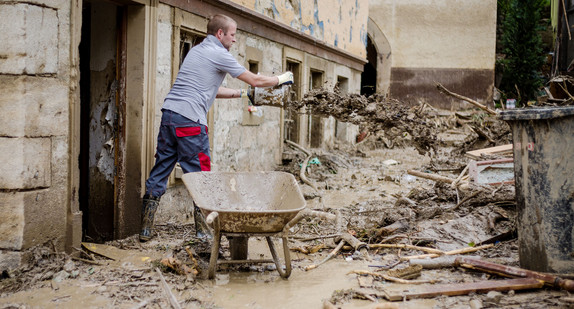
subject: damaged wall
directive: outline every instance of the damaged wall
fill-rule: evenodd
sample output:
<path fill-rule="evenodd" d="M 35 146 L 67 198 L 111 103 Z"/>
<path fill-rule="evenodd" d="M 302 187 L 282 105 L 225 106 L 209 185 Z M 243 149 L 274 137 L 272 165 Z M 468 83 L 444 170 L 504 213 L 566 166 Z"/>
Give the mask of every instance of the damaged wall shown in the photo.
<path fill-rule="evenodd" d="M 413 103 L 424 100 L 438 107 L 449 109 L 453 106 L 458 107 L 470 107 L 467 103 L 440 94 L 435 87 L 435 82 L 439 82 L 450 90 L 483 103 L 491 103 L 494 83 L 495 47 L 496 39 L 496 0 L 444 0 L 436 1 L 414 0 L 401 1 L 391 0 L 370 0 L 369 16 L 381 31 L 389 42 L 374 40 L 379 53 L 389 48 L 381 45 L 389 44 L 391 54 L 384 54 L 391 62 L 390 91 L 391 97 Z"/>
<path fill-rule="evenodd" d="M 267 16 L 276 21 L 280 22 L 329 44 L 361 57 L 365 57 L 366 53 L 367 23 L 369 5 L 366 0 L 345 1 L 341 0 L 304 1 L 300 0 L 231 0 L 245 7 Z"/>
<path fill-rule="evenodd" d="M 272 170 L 282 161 L 284 110 L 267 106 L 259 107 L 260 118 L 255 120 L 246 115 L 247 101 L 242 99 L 215 100 L 208 118 L 211 141 L 212 171 L 249 171 Z M 287 62 L 296 63 L 300 66 L 297 87 L 301 97 L 309 88 L 311 70 L 322 71 L 324 85 L 332 88 L 339 79 L 345 79 L 348 92 L 359 92 L 362 63 L 354 67 L 339 63 L 328 57 L 320 57 L 314 54 L 317 50 L 295 48 L 300 42 L 295 41 L 290 45 L 274 40 L 272 34 L 265 36 L 252 33 L 248 30 L 262 26 L 249 24 L 256 18 L 250 18 L 243 12 L 240 18 L 221 9 L 215 12 L 229 15 L 238 21 L 237 41 L 230 51 L 241 64 L 248 68 L 250 63 L 255 63 L 258 71 L 264 74 L 275 74 L 285 71 Z M 158 8 L 156 97 L 155 119 L 155 135 L 161 119 L 161 105 L 170 88 L 179 68 L 180 40 L 183 32 L 195 35 L 205 35 L 207 21 L 205 17 L 213 13 L 202 6 L 200 11 L 194 3 L 187 6 L 175 0 L 161 2 Z M 159 221 L 184 221 L 190 219 L 189 195 L 180 180 L 173 176 L 170 186 L 161 201 L 158 216 Z M 338 123 L 333 119 L 325 119 L 319 124 L 323 127 L 322 145 L 332 145 L 336 139 L 352 142 L 358 132 L 357 126 Z M 232 88 L 246 88 L 248 84 L 227 76 L 222 86 Z M 309 146 L 309 137 L 307 132 L 300 142 L 305 147 Z M 303 125 L 307 125 L 309 119 L 303 115 L 301 121 Z M 338 7 L 339 1 L 330 1 L 331 6 Z M 336 33 L 333 25 L 329 25 L 329 32 Z M 364 55 L 364 44 L 359 43 L 360 49 Z M 350 10 L 346 13 L 355 16 L 357 12 Z M 258 2 L 260 9 L 264 2 Z M 355 17 L 366 19 L 365 15 Z M 348 18 L 347 23 L 354 23 Z"/>
<path fill-rule="evenodd" d="M 73 199 L 77 199 L 69 184 L 69 131 L 70 83 L 72 79 L 70 68 L 70 11 L 71 1 L 61 0 L 44 1 L 12 1 L 0 3 L 0 76 L 0 173 L 0 240 L 0 269 L 19 267 L 25 258 L 24 249 L 50 242 L 59 250 L 63 250 L 66 244 L 75 235 L 67 235 L 68 228 L 79 214 L 72 210 Z"/>

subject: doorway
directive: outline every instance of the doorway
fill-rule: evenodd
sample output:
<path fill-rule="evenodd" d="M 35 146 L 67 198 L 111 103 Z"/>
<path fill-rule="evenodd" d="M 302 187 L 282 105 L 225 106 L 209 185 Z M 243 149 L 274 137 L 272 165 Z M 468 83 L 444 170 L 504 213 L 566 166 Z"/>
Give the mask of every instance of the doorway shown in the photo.
<path fill-rule="evenodd" d="M 126 8 L 109 2 L 91 1 L 84 1 L 82 11 L 82 23 L 81 42 L 79 47 L 80 61 L 80 150 L 79 162 L 80 172 L 79 202 L 82 213 L 83 241 L 101 242 L 114 239 L 116 226 L 115 222 L 120 179 L 123 169 L 122 153 L 125 149 L 120 144 L 124 130 L 122 118 L 125 110 L 125 58 L 126 16 Z"/>
<path fill-rule="evenodd" d="M 368 62 L 364 65 L 364 69 L 361 75 L 361 95 L 369 96 L 377 92 L 377 51 L 375 46 L 372 41 L 370 36 L 368 34 L 367 39 L 367 49 L 366 47 L 367 55 L 367 60 Z"/>

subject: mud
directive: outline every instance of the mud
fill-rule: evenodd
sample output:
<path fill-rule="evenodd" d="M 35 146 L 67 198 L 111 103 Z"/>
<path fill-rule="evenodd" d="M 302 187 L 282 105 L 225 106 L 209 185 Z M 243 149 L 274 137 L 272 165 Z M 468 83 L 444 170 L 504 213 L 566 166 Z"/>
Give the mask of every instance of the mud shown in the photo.
<path fill-rule="evenodd" d="M 168 288 L 183 308 L 322 308 L 327 301 L 337 308 L 458 308 L 468 308 L 479 303 L 485 308 L 568 308 L 571 300 L 568 293 L 547 288 L 529 291 L 505 292 L 497 296 L 472 293 L 464 296 L 438 297 L 389 303 L 384 297 L 384 290 L 408 289 L 409 285 L 394 283 L 377 277 L 357 275 L 353 271 L 380 272 L 393 269 L 398 274 L 410 264 L 400 258 L 426 253 L 412 249 L 382 248 L 370 250 L 367 257 L 345 246 L 334 258 L 307 272 L 304 267 L 322 262 L 336 246 L 335 240 L 339 231 L 334 221 L 309 216 L 289 230 L 293 272 L 288 280 L 281 279 L 273 264 L 223 265 L 218 268 L 215 280 L 206 280 L 210 243 L 196 238 L 192 218 L 178 222 L 156 222 L 156 237 L 146 243 L 140 243 L 135 236 L 103 244 L 111 249 L 95 252 L 80 247 L 74 256 L 54 251 L 49 244 L 34 249 L 28 265 L 16 271 L 4 273 L 0 282 L 0 308 L 36 308 L 47 307 L 70 308 L 167 308 L 171 306 L 160 276 L 165 278 Z M 318 190 L 299 182 L 309 209 L 342 215 L 344 230 L 367 244 L 408 244 L 448 251 L 491 243 L 495 246 L 471 254 L 497 263 L 518 266 L 518 249 L 515 237 L 495 238 L 501 235 L 512 235 L 517 215 L 513 185 L 459 187 L 409 175 L 406 170 L 414 169 L 456 179 L 468 162 L 463 152 L 481 146 L 493 146 L 510 140 L 505 125 L 479 113 L 460 114 L 437 111 L 426 105 L 408 108 L 398 102 L 379 97 L 364 98 L 317 92 L 304 103 L 315 114 L 333 115 L 361 125 L 371 135 L 355 146 L 336 145 L 331 149 L 312 149 L 313 163 L 307 167 L 307 177 Z M 449 267 L 432 270 L 423 269 L 415 280 L 431 280 L 441 283 L 457 283 L 501 279 L 495 275 Z M 306 155 L 287 145 L 284 165 L 278 168 L 299 177 L 300 166 Z M 250 237 L 249 242 L 249 258 L 271 258 L 264 238 Z M 161 263 L 164 258 L 199 272 L 180 272 Z M 328 105 L 328 100 L 338 100 L 355 110 L 349 114 L 336 104 Z M 223 237 L 220 257 L 230 258 L 228 241 Z M 191 259 L 186 247 L 191 251 L 197 264 Z M 476 128 L 482 128 L 482 134 L 476 133 Z"/>

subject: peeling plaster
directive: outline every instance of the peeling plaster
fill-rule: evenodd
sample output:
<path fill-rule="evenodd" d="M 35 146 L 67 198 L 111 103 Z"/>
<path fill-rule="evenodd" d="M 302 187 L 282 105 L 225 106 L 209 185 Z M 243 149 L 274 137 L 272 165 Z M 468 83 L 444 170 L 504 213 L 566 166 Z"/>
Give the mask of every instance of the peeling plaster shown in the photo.
<path fill-rule="evenodd" d="M 242 0 L 231 0 L 248 8 L 272 18 L 277 21 L 288 25 L 294 29 L 300 31 L 326 43 L 340 48 L 360 57 L 366 56 L 365 48 L 366 44 L 366 27 L 369 14 L 367 0 L 344 1 L 340 0 L 316 0 L 312 1 L 290 0 L 258 0 L 254 1 Z M 357 37 L 361 43 L 357 43 Z"/>

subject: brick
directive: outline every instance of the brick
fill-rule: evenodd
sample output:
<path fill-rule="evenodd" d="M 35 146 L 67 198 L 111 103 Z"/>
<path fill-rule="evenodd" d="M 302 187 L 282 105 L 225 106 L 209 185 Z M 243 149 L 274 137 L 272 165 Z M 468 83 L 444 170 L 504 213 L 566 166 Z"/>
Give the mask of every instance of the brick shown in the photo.
<path fill-rule="evenodd" d="M 21 76 L 0 76 L 0 111 L 0 136 L 10 136 L 14 137 L 67 135 L 68 130 L 68 106 L 69 100 L 68 87 L 62 84 L 59 79 L 43 77 Z"/>
<path fill-rule="evenodd" d="M 0 138 L 0 189 L 29 189 L 50 187 L 51 183 L 51 142 L 50 138 Z"/>
<path fill-rule="evenodd" d="M 4 44 L 0 44 L 0 73 L 9 74 L 56 74 L 58 66 L 58 21 L 57 10 L 27 3 L 6 3 L 0 5 L 0 40 Z"/>

